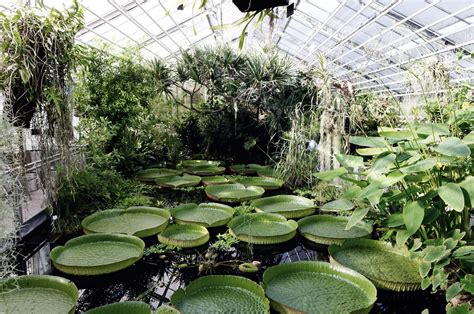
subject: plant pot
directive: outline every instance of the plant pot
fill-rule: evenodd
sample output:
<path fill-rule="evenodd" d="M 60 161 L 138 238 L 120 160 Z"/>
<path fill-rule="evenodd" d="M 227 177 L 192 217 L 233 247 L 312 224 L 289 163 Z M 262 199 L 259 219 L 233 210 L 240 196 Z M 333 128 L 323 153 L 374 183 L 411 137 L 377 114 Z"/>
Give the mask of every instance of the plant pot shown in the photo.
<path fill-rule="evenodd" d="M 289 4 L 289 0 L 233 0 L 233 2 L 238 8 L 241 12 L 260 11 L 262 10 L 280 6 L 285 6 Z"/>

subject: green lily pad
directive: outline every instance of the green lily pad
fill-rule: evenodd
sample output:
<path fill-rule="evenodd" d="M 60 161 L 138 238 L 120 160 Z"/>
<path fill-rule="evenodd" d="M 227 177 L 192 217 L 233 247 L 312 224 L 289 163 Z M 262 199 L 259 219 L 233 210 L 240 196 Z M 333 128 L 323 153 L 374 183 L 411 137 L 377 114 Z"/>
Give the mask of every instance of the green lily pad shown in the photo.
<path fill-rule="evenodd" d="M 203 203 L 198 205 L 193 203 L 183 204 L 171 209 L 171 213 L 175 222 L 179 224 L 195 224 L 207 227 L 216 227 L 225 225 L 230 221 L 235 211 L 232 207 L 226 205 L 215 203 Z"/>
<path fill-rule="evenodd" d="M 191 167 L 203 165 L 216 166 L 218 166 L 222 163 L 219 161 L 201 160 L 185 160 L 181 162 L 181 165 L 184 167 Z"/>
<path fill-rule="evenodd" d="M 162 306 L 158 307 L 154 314 L 180 314 L 180 312 L 176 309 L 168 305 L 160 305 Z"/>
<path fill-rule="evenodd" d="M 149 305 L 143 302 L 133 301 L 127 301 L 125 302 L 120 302 L 109 304 L 92 309 L 83 314 L 152 314 L 152 311 Z"/>
<path fill-rule="evenodd" d="M 372 226 L 364 222 L 360 221 L 354 226 L 348 230 L 345 229 L 349 221 L 349 217 L 334 216 L 328 215 L 314 215 L 302 219 L 298 221 L 298 230 L 301 235 L 307 239 L 316 243 L 325 245 L 336 244 L 342 244 L 342 242 L 348 239 L 361 238 L 370 237 L 372 230 Z"/>
<path fill-rule="evenodd" d="M 333 265 L 326 262 L 306 261 L 276 265 L 269 268 L 263 273 L 263 287 L 273 309 L 280 313 L 368 313 L 376 301 L 377 293 L 375 286 L 367 279 L 358 273 L 345 267 Z"/>
<path fill-rule="evenodd" d="M 421 278 L 419 274 L 419 268 L 421 261 L 417 259 L 411 260 L 409 256 L 410 254 L 406 247 L 394 247 L 389 243 L 375 240 L 363 239 L 345 240 L 341 246 L 335 245 L 329 246 L 329 251 L 332 263 L 340 264 L 350 268 L 362 274 L 374 283 L 376 287 L 383 289 L 399 291 L 413 291 L 421 288 Z"/>
<path fill-rule="evenodd" d="M 230 170 L 236 173 L 243 175 L 252 175 L 257 174 L 257 171 L 262 169 L 266 167 L 258 164 L 236 164 L 230 166 Z"/>
<path fill-rule="evenodd" d="M 315 211 L 316 206 L 312 200 L 300 196 L 290 195 L 279 195 L 275 196 L 267 197 L 253 201 L 252 204 L 258 212 L 263 212 L 280 214 L 286 218 L 298 218 L 307 216 L 313 214 Z"/>
<path fill-rule="evenodd" d="M 206 177 L 203 177 L 202 179 L 202 183 L 207 186 L 214 185 L 218 185 L 230 183 L 230 180 L 223 176 L 210 176 Z"/>
<path fill-rule="evenodd" d="M 228 225 L 230 233 L 242 241 L 249 243 L 266 245 L 271 244 L 275 244 L 285 242 L 291 239 L 295 236 L 298 225 L 295 221 L 291 220 L 287 221 L 285 217 L 277 214 L 265 213 L 251 213 L 238 216 L 231 220 Z"/>
<path fill-rule="evenodd" d="M 223 174 L 225 171 L 225 167 L 223 167 L 212 165 L 199 165 L 195 166 L 187 167 L 186 172 L 189 174 L 201 176 L 213 176 Z"/>
<path fill-rule="evenodd" d="M 242 177 L 235 181 L 238 183 L 242 184 L 246 186 L 258 186 L 263 188 L 266 190 L 275 190 L 279 189 L 283 186 L 284 182 L 284 181 L 276 178 L 268 177 Z"/>
<path fill-rule="evenodd" d="M 193 313 L 242 313 L 265 314 L 270 312 L 269 302 L 266 298 L 265 293 L 260 285 L 246 278 L 237 276 L 225 275 L 212 275 L 199 278 L 190 283 L 185 290 L 180 288 L 171 296 L 171 302 L 182 314 Z"/>
<path fill-rule="evenodd" d="M 134 236 L 118 234 L 89 234 L 69 240 L 64 246 L 55 247 L 50 253 L 51 260 L 56 268 L 62 272 L 74 275 L 83 276 L 97 275 L 111 273 L 129 267 L 142 257 L 145 245 L 143 241 L 139 238 Z"/>
<path fill-rule="evenodd" d="M 260 197 L 264 194 L 265 190 L 261 187 L 253 186 L 245 186 L 241 184 L 224 184 L 226 185 L 208 186 L 206 187 L 205 192 L 208 198 L 216 201 L 227 202 L 241 202 L 256 199 Z"/>
<path fill-rule="evenodd" d="M 182 225 L 172 225 L 167 227 L 163 232 L 158 235 L 158 240 L 163 244 L 175 246 L 183 248 L 191 248 L 200 246 L 208 242 L 210 237 L 207 229 L 200 225 L 184 224 Z"/>
<path fill-rule="evenodd" d="M 82 226 L 85 234 L 98 233 L 120 233 L 132 235 L 139 237 L 146 237 L 154 235 L 165 229 L 168 224 L 170 216 L 169 212 L 163 209 L 152 207 L 144 207 L 139 206 L 126 209 L 111 209 L 97 212 L 85 218 L 82 222 Z"/>
<path fill-rule="evenodd" d="M 262 167 L 257 169 L 257 172 L 258 176 L 265 177 L 275 177 L 275 170 L 273 167 L 269 166 L 264 166 Z"/>
<path fill-rule="evenodd" d="M 139 181 L 146 182 L 155 182 L 156 179 L 167 176 L 172 176 L 181 174 L 182 173 L 178 170 L 169 169 L 163 168 L 152 168 L 148 169 L 145 169 L 138 172 L 137 172 L 136 176 Z"/>
<path fill-rule="evenodd" d="M 156 183 L 161 186 L 164 187 L 173 188 L 190 187 L 198 185 L 201 181 L 201 177 L 197 176 L 184 174 L 185 175 L 177 176 L 169 176 L 163 177 L 156 179 Z"/>
<path fill-rule="evenodd" d="M 61 277 L 45 275 L 27 275 L 0 281 L 0 313 L 10 314 L 17 313 L 25 314 L 44 313 L 58 314 L 69 313 L 75 313 L 75 309 L 78 298 L 78 290 L 74 283 Z"/>

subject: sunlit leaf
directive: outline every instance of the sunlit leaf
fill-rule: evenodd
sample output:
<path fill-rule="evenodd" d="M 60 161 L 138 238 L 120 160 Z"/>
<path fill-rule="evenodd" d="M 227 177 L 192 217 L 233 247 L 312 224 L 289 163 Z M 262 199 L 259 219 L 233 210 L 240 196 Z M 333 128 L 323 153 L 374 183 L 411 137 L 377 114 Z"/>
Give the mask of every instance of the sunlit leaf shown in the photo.
<path fill-rule="evenodd" d="M 405 205 L 403 209 L 403 217 L 405 225 L 407 229 L 407 232 L 411 235 L 417 232 L 420 227 L 423 220 L 425 211 L 422 205 L 418 202 L 410 202 Z"/>
<path fill-rule="evenodd" d="M 464 195 L 461 188 L 458 184 L 452 183 L 448 183 L 438 188 L 438 193 L 441 198 L 444 202 L 455 210 L 459 212 L 461 212 L 464 208 Z"/>
<path fill-rule="evenodd" d="M 451 137 L 444 139 L 438 146 L 434 148 L 435 151 L 443 155 L 455 157 L 467 157 L 471 155 L 471 151 L 468 145 L 464 143 L 461 139 L 454 137 Z"/>

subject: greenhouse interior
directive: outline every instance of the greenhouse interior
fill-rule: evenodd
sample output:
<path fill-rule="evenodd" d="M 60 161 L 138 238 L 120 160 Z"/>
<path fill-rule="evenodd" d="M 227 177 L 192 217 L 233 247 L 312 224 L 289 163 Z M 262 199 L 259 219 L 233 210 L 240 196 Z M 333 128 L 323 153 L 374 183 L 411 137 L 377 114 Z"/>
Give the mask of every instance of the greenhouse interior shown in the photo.
<path fill-rule="evenodd" d="M 210 313 L 474 313 L 474 0 L 0 0 L 0 313 L 87 313 L 91 314 Z"/>

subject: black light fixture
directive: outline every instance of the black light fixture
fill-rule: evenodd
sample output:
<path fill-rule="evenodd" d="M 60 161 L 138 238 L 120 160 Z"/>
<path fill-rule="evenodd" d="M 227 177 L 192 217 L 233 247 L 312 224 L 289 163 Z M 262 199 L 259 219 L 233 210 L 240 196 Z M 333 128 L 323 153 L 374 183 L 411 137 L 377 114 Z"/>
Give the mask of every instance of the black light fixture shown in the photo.
<path fill-rule="evenodd" d="M 294 14 L 295 7 L 294 3 L 291 3 L 291 4 L 287 6 L 287 12 L 286 17 L 288 18 Z"/>
<path fill-rule="evenodd" d="M 184 10 L 184 4 L 182 3 L 178 5 L 177 10 Z"/>
<path fill-rule="evenodd" d="M 286 6 L 289 4 L 289 0 L 233 0 L 233 2 L 238 8 L 241 12 L 259 11 L 280 6 Z"/>

